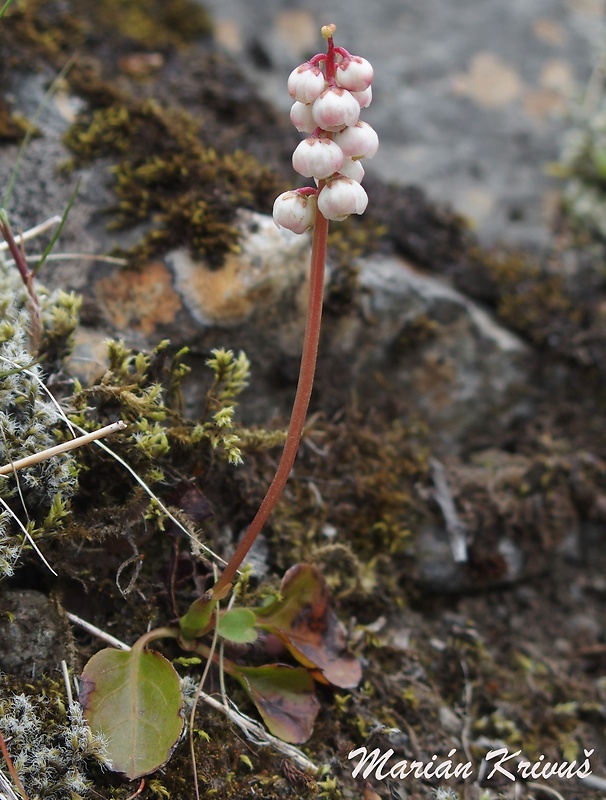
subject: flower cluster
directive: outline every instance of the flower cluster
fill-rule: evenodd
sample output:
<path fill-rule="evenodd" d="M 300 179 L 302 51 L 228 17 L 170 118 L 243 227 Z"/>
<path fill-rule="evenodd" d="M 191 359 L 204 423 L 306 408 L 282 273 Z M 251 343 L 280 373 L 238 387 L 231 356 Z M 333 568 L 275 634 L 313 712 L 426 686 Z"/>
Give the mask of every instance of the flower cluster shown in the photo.
<path fill-rule="evenodd" d="M 294 169 L 302 176 L 315 179 L 318 188 L 307 187 L 282 193 L 274 203 L 273 215 L 276 224 L 301 234 L 314 225 L 317 210 L 329 220 L 343 220 L 352 213 L 362 214 L 367 207 L 368 198 L 361 184 L 365 172 L 360 160 L 374 156 L 378 148 L 378 136 L 372 127 L 359 119 L 360 111 L 371 103 L 373 68 L 367 60 L 333 44 L 334 24 L 323 27 L 322 32 L 328 43 L 327 53 L 316 55 L 293 71 L 288 80 L 288 91 L 295 100 L 290 113 L 291 120 L 299 132 L 310 134 L 295 149 L 292 159 Z"/>

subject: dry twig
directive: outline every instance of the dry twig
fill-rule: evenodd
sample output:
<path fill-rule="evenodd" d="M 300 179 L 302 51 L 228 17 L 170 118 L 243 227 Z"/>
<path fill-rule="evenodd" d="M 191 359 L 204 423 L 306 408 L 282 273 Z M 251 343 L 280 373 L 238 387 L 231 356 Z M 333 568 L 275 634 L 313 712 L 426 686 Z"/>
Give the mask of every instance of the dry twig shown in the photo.
<path fill-rule="evenodd" d="M 15 461 L 0 468 L 0 475 L 7 475 L 40 462 L 51 458 L 56 455 L 75 449 L 96 440 L 125 429 L 128 425 L 122 420 L 63 443 Z"/>

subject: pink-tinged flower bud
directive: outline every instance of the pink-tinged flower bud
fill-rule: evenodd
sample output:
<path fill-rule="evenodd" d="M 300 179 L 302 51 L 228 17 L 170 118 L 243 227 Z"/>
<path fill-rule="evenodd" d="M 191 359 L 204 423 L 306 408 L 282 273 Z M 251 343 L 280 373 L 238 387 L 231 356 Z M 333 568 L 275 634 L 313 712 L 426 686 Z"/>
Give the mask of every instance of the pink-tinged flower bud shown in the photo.
<path fill-rule="evenodd" d="M 302 193 L 296 190 L 292 190 L 281 194 L 275 200 L 273 208 L 273 218 L 276 226 L 286 228 L 298 234 L 302 233 L 314 226 L 316 211 L 316 194 Z"/>
<path fill-rule="evenodd" d="M 338 85 L 351 91 L 360 92 L 365 90 L 371 85 L 373 77 L 373 66 L 365 59 L 358 56 L 351 56 L 343 59 L 336 67 L 336 81 Z"/>
<path fill-rule="evenodd" d="M 290 112 L 290 118 L 292 123 L 299 132 L 309 133 L 313 133 L 317 126 L 313 118 L 311 105 L 295 101 Z"/>
<path fill-rule="evenodd" d="M 365 211 L 368 201 L 367 195 L 362 186 L 351 178 L 339 176 L 327 183 L 320 192 L 317 202 L 318 209 L 326 219 L 338 221 L 343 220 L 352 213 L 361 214 Z"/>
<path fill-rule="evenodd" d="M 324 179 L 339 171 L 344 159 L 343 151 L 329 138 L 313 136 L 306 139 L 299 143 L 292 156 L 292 163 L 295 170 L 300 174 L 306 177 L 312 177 L 319 180 Z"/>
<path fill-rule="evenodd" d="M 288 90 L 291 96 L 301 103 L 311 103 L 315 101 L 325 89 L 326 84 L 324 75 L 318 67 L 308 63 L 301 65 L 291 72 L 287 84 Z"/>
<path fill-rule="evenodd" d="M 359 160 L 354 160 L 350 158 L 345 158 L 343 163 L 339 171 L 340 174 L 353 180 L 359 183 L 361 183 L 364 177 L 365 172 L 364 168 Z"/>
<path fill-rule="evenodd" d="M 354 125 L 358 120 L 360 112 L 360 105 L 348 90 L 338 87 L 328 87 L 313 104 L 312 109 L 313 117 L 319 127 L 327 131 L 337 131 L 347 126 Z"/>
<path fill-rule="evenodd" d="M 352 95 L 355 97 L 359 104 L 361 109 L 368 107 L 372 101 L 372 87 L 369 86 L 367 89 L 361 92 L 352 92 Z"/>
<path fill-rule="evenodd" d="M 340 132 L 335 134 L 334 139 L 343 152 L 345 156 L 356 159 L 365 158 L 373 158 L 378 149 L 379 143 L 378 136 L 374 129 L 367 123 L 359 120 L 354 126 L 348 127 Z"/>

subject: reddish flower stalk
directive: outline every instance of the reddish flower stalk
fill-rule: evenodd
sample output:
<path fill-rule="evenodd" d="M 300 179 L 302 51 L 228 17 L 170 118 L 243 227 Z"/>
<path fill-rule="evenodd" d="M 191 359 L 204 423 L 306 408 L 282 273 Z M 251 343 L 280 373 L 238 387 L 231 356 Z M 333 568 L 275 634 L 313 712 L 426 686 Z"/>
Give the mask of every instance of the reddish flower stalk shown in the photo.
<path fill-rule="evenodd" d="M 290 474 L 298 451 L 313 387 L 321 326 L 328 221 L 318 211 L 315 223 L 311 259 L 309 293 L 307 317 L 298 383 L 285 444 L 274 478 L 254 518 L 225 569 L 213 588 L 213 596 L 218 599 L 228 588 L 266 521 L 279 499 Z"/>
<path fill-rule="evenodd" d="M 34 272 L 29 269 L 24 255 L 13 235 L 12 231 L 5 213 L 0 211 L 0 235 L 6 242 L 19 272 L 24 285 L 27 292 L 32 322 L 30 336 L 33 350 L 36 349 L 40 341 L 42 334 L 42 320 L 39 300 L 34 287 Z"/>
<path fill-rule="evenodd" d="M 1 733 L 0 734 L 0 751 L 6 763 L 8 769 L 23 800 L 28 800 L 28 796 L 25 791 L 23 785 L 15 768 L 7 748 L 6 743 Z"/>

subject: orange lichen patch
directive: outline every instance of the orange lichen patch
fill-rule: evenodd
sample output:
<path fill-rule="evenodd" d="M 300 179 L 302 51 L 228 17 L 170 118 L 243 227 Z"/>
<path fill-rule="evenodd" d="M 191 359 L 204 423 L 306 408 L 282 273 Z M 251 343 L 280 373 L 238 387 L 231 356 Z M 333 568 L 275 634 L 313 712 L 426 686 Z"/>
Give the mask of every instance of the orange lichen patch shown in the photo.
<path fill-rule="evenodd" d="M 147 78 L 158 72 L 164 65 L 165 59 L 162 53 L 156 52 L 151 53 L 132 53 L 120 59 L 118 63 L 121 71 L 133 78 L 138 80 Z"/>
<path fill-rule="evenodd" d="M 175 285 L 192 317 L 202 324 L 235 325 L 247 319 L 254 311 L 274 305 L 285 292 L 300 285 L 307 270 L 309 259 L 309 237 L 292 235 L 289 231 L 278 230 L 270 217 L 252 212 L 241 210 L 238 215 L 242 241 L 239 251 L 227 254 L 220 269 L 211 269 L 203 259 L 195 259 L 186 250 L 174 250 L 165 257 L 175 276 Z"/>
<path fill-rule="evenodd" d="M 479 52 L 473 56 L 467 73 L 460 73 L 453 76 L 452 85 L 455 93 L 469 97 L 480 106 L 491 108 L 501 108 L 515 101 L 522 94 L 524 87 L 523 81 L 517 71 L 510 65 L 504 62 L 491 52 Z"/>
<path fill-rule="evenodd" d="M 232 19 L 226 19 L 216 18 L 214 28 L 214 39 L 218 44 L 232 54 L 239 54 L 243 52 L 244 46 L 242 31 L 240 26 Z"/>
<path fill-rule="evenodd" d="M 126 271 L 98 281 L 96 285 L 96 294 L 99 302 L 110 322 L 119 330 L 131 330 L 147 335 L 153 334 L 157 326 L 172 323 L 182 306 L 180 298 L 173 288 L 170 272 L 162 262 L 154 261 L 149 263 L 140 271 Z"/>
<path fill-rule="evenodd" d="M 550 89 L 541 89 L 536 91 L 530 92 L 525 96 L 524 103 L 524 111 L 527 115 L 541 120 L 553 116 L 560 116 L 564 114 L 568 108 L 568 104 L 565 98 L 559 93 Z"/>
<path fill-rule="evenodd" d="M 184 288 L 186 304 L 199 308 L 200 314 L 204 322 L 224 324 L 235 323 L 248 317 L 253 307 L 253 301 L 247 289 L 246 267 L 237 256 L 229 255 L 220 270 L 211 270 L 204 263 L 194 263 L 185 252 L 171 254 L 170 259 L 181 270 L 187 269 L 188 279 Z"/>
<path fill-rule="evenodd" d="M 604 8 L 601 0 L 567 0 L 571 11 L 592 17 L 604 17 Z"/>
<path fill-rule="evenodd" d="M 546 17 L 540 17 L 535 20 L 533 24 L 533 34 L 541 41 L 556 46 L 563 46 L 566 40 L 566 32 L 563 26 L 554 20 Z"/>
<path fill-rule="evenodd" d="M 314 52 L 313 48 L 317 45 L 317 24 L 315 16 L 307 11 L 298 9 L 284 11 L 278 15 L 275 26 L 277 36 L 300 58 L 304 58 L 306 53 Z"/>
<path fill-rule="evenodd" d="M 569 107 L 570 98 L 574 95 L 576 86 L 573 72 L 570 63 L 562 59 L 552 59 L 544 64 L 539 80 L 540 88 L 535 91 L 528 92 L 524 100 L 524 111 L 531 116 L 541 119 L 554 115 L 562 115 L 566 113 Z"/>

